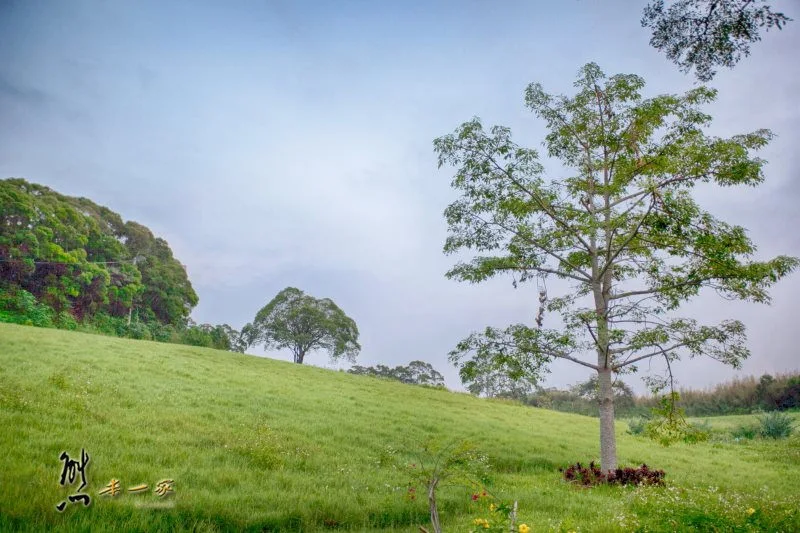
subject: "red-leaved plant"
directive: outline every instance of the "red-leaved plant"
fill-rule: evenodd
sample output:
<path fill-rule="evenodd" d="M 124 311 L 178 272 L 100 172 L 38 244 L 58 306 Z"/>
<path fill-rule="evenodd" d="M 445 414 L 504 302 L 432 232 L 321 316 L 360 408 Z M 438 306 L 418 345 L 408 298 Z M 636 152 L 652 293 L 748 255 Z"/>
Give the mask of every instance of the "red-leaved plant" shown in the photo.
<path fill-rule="evenodd" d="M 628 467 L 616 469 L 605 473 L 593 461 L 586 467 L 579 462 L 569 466 L 565 469 L 560 468 L 566 481 L 586 486 L 605 484 L 632 485 L 663 485 L 665 474 L 664 470 L 654 470 L 643 464 L 637 468 Z"/>

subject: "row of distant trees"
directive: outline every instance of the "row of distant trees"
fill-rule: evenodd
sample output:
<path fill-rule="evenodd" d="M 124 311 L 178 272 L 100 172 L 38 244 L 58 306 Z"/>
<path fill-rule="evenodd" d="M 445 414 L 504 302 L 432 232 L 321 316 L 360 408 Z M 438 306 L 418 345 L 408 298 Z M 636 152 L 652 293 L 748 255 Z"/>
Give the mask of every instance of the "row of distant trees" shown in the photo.
<path fill-rule="evenodd" d="M 705 390 L 678 389 L 679 404 L 688 416 L 716 416 L 738 414 L 748 414 L 761 411 L 780 411 L 800 408 L 800 373 L 790 373 L 773 376 L 766 373 L 759 378 L 752 376 L 734 379 Z M 599 416 L 597 378 L 593 378 L 565 389 L 537 387 L 527 382 L 504 383 L 489 389 L 480 389 L 472 382 L 471 392 L 485 396 L 516 400 L 527 405 L 590 416 Z M 650 414 L 654 408 L 659 407 L 659 397 L 651 395 L 638 396 L 624 382 L 618 380 L 613 383 L 616 417 L 626 418 Z"/>
<path fill-rule="evenodd" d="M 239 333 L 227 325 L 195 324 L 189 316 L 198 299 L 184 267 L 174 256 L 166 241 L 156 236 L 145 226 L 133 221 L 124 221 L 119 214 L 88 199 L 66 196 L 47 187 L 20 179 L 0 179 L 0 322 L 77 330 L 116 336 L 204 346 L 222 349 L 239 349 Z"/>
<path fill-rule="evenodd" d="M 421 385 L 440 388 L 444 388 L 445 384 L 442 374 L 435 370 L 431 364 L 423 361 L 416 360 L 411 362 L 407 365 L 399 365 L 395 367 L 390 367 L 383 365 L 379 365 L 372 367 L 367 367 L 355 365 L 348 370 L 349 374 L 364 375 L 397 381 L 408 384 Z"/>

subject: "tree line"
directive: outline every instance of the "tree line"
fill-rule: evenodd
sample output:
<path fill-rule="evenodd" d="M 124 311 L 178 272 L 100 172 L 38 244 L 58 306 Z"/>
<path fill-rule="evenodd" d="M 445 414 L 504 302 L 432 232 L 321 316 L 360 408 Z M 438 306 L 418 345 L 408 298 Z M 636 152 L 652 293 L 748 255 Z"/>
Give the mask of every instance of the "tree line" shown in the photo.
<path fill-rule="evenodd" d="M 751 376 L 734 379 L 704 390 L 679 388 L 677 405 L 689 416 L 697 417 L 751 414 L 763 411 L 782 411 L 800 408 L 800 372 L 774 375 L 765 374 L 760 377 Z M 470 389 L 474 394 L 488 397 L 515 400 L 526 405 L 595 417 L 599 415 L 597 378 L 593 378 L 564 389 L 536 386 L 526 382 L 506 383 L 502 386 L 478 391 L 474 384 Z M 661 407 L 658 395 L 636 395 L 627 384 L 617 379 L 613 384 L 615 408 L 615 417 L 628 418 L 651 415 L 653 410 Z"/>
<path fill-rule="evenodd" d="M 66 196 L 44 186 L 16 178 L 0 179 L 0 322 L 5 322 L 81 330 L 125 337 L 182 343 L 226 349 L 232 349 L 236 331 L 228 326 L 196 325 L 188 316 L 199 301 L 185 268 L 174 256 L 167 242 L 156 236 L 145 226 L 133 221 L 124 221 L 119 214 L 88 199 Z"/>

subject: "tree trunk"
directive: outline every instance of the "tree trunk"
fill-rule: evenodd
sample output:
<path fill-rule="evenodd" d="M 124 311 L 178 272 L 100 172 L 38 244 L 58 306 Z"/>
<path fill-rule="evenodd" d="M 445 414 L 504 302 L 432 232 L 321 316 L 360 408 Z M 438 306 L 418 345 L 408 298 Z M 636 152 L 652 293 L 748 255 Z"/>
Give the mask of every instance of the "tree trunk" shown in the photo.
<path fill-rule="evenodd" d="M 605 472 L 617 469 L 617 461 L 615 427 L 614 409 L 611 370 L 607 368 L 599 370 L 599 396 L 600 430 L 601 469 Z"/>
<path fill-rule="evenodd" d="M 429 507 L 431 522 L 434 533 L 441 533 L 441 528 L 435 493 L 436 487 L 438 483 L 438 479 L 434 478 L 430 483 L 428 487 L 428 493 Z"/>
<path fill-rule="evenodd" d="M 298 364 L 303 364 L 305 353 L 304 351 L 299 351 L 294 354 L 294 362 Z"/>

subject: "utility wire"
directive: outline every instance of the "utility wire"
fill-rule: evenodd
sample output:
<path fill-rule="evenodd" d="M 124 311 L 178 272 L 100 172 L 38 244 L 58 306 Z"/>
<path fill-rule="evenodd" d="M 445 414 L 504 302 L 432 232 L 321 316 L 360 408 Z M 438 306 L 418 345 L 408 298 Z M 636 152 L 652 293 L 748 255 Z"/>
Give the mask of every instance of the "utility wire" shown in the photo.
<path fill-rule="evenodd" d="M 117 261 L 86 261 L 81 263 L 100 264 L 136 264 L 135 260 L 121 260 Z M 73 263 L 66 262 L 48 261 L 34 261 L 33 264 L 50 264 L 69 265 L 73 265 L 82 264 L 77 262 Z M 24 261 L 24 259 L 0 259 L 0 263 L 20 262 Z"/>

